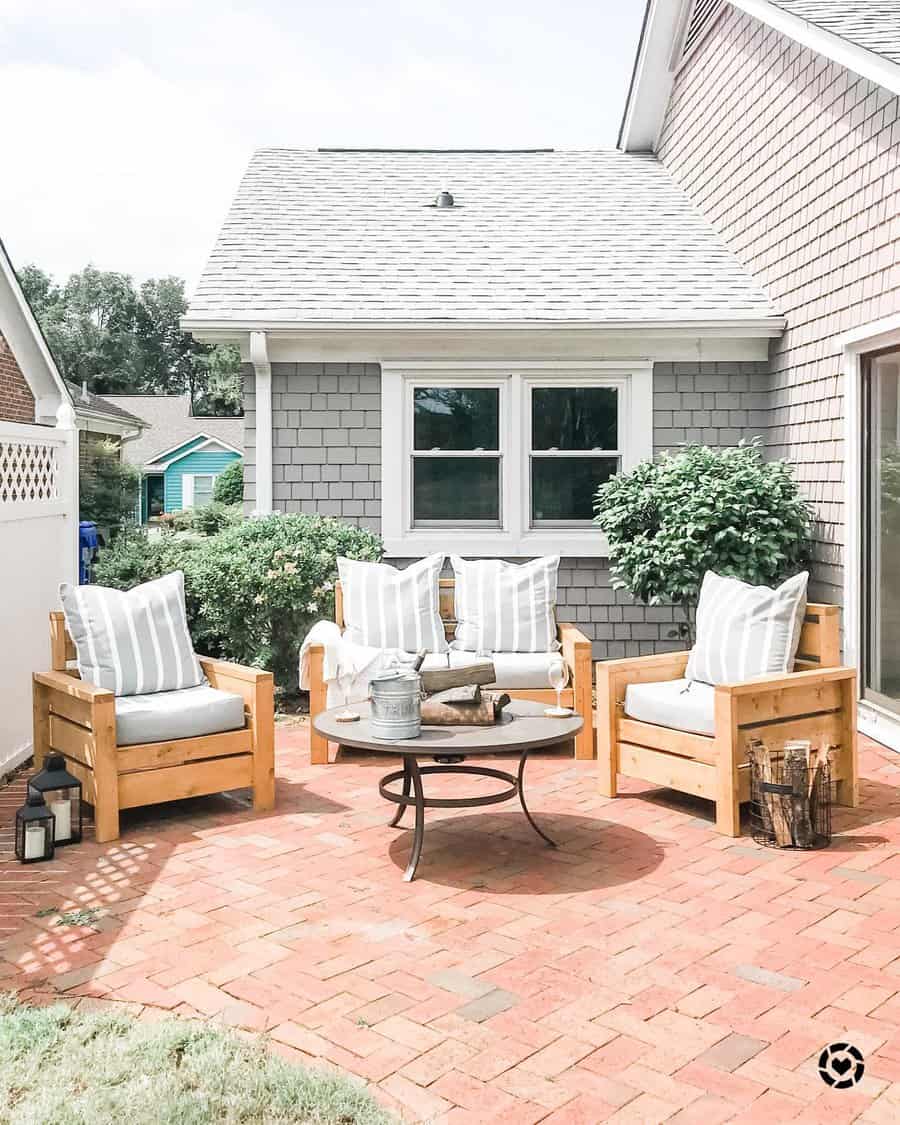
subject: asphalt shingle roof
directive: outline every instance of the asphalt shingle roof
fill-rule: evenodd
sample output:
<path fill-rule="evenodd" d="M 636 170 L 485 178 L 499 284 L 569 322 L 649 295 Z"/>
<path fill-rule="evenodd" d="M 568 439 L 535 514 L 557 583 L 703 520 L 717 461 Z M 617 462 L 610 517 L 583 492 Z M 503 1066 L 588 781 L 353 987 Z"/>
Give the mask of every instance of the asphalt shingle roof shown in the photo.
<path fill-rule="evenodd" d="M 125 409 L 109 399 L 84 390 L 79 384 L 67 380 L 66 384 L 71 395 L 76 412 L 80 406 L 90 412 L 104 415 L 109 418 L 136 424 L 145 424 L 142 417 Z"/>
<path fill-rule="evenodd" d="M 900 64 L 900 0 L 771 0 L 776 6 L 895 63 Z"/>
<path fill-rule="evenodd" d="M 620 322 L 759 319 L 778 315 L 768 298 L 653 156 L 607 151 L 513 153 L 265 150 L 254 154 L 190 304 L 186 322 L 273 323 L 311 322 L 474 321 Z M 445 186 L 458 204 L 449 210 L 429 206 Z"/>
<path fill-rule="evenodd" d="M 172 396 L 134 395 L 130 396 L 109 396 L 106 401 L 140 416 L 151 427 L 144 430 L 140 437 L 123 445 L 123 457 L 128 463 L 140 466 L 153 463 L 159 454 L 190 440 L 201 433 L 220 438 L 238 449 L 243 448 L 243 418 L 195 417 L 190 415 L 190 395 Z"/>

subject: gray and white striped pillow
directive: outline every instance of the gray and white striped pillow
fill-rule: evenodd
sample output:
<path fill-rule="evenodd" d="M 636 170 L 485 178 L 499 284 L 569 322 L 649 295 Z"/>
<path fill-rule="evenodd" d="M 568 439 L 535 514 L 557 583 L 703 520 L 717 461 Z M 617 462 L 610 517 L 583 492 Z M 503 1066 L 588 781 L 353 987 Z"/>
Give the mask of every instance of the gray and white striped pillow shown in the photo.
<path fill-rule="evenodd" d="M 157 579 L 140 585 L 127 592 L 99 586 L 60 586 L 60 595 L 68 630 L 76 648 L 78 666 L 82 679 L 113 692 L 117 696 L 130 696 L 197 686 L 206 681 L 194 652 L 186 620 L 183 572 L 176 571 Z"/>
<path fill-rule="evenodd" d="M 495 559 L 468 561 L 456 556 L 450 556 L 455 575 L 456 638 L 452 647 L 460 650 L 494 652 L 548 652 L 558 649 L 555 613 L 559 556 L 543 557 L 518 565 Z"/>
<path fill-rule="evenodd" d="M 806 609 L 807 571 L 786 580 L 776 589 L 748 584 L 736 579 L 707 572 L 703 579 L 696 616 L 696 640 L 688 661 L 686 677 L 709 684 L 739 683 L 755 676 L 792 671 Z"/>
<path fill-rule="evenodd" d="M 424 649 L 430 652 L 446 652 L 448 647 L 439 609 L 439 578 L 444 562 L 443 554 L 434 554 L 401 570 L 389 565 L 337 557 L 342 592 L 345 634 L 352 643 L 379 648 L 398 648 L 408 653 Z"/>

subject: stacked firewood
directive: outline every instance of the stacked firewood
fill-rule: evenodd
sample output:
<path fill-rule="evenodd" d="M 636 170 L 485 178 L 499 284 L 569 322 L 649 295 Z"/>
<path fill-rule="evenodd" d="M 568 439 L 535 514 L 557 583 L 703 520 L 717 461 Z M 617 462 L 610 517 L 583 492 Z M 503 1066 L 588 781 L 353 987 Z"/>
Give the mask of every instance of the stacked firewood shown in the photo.
<path fill-rule="evenodd" d="M 816 822 L 816 802 L 826 797 L 824 788 L 834 747 L 817 747 L 804 740 L 785 741 L 779 749 L 768 748 L 761 740 L 750 740 L 747 750 L 748 758 L 756 773 L 756 790 L 757 812 L 763 833 L 778 846 L 808 848 L 816 846 L 818 832 Z"/>
<path fill-rule="evenodd" d="M 484 685 L 495 682 L 496 674 L 493 662 L 487 659 L 465 667 L 437 669 L 419 672 L 423 696 L 421 704 L 421 722 L 427 725 L 491 725 L 500 719 L 502 710 L 510 701 L 510 697 L 504 692 L 484 690 Z M 424 652 L 417 655 L 417 670 L 424 658 Z"/>

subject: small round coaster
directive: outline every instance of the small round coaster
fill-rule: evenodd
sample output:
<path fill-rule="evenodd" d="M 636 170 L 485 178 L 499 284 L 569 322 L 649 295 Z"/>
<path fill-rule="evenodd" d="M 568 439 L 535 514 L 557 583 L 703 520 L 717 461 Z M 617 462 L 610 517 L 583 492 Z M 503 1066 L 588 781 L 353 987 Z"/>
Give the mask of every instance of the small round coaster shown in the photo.
<path fill-rule="evenodd" d="M 571 717 L 573 713 L 571 709 L 560 707 L 559 708 L 555 707 L 548 707 L 544 709 L 544 715 L 547 717 L 562 718 Z"/>
<path fill-rule="evenodd" d="M 335 721 L 339 723 L 349 723 L 359 721 L 360 717 L 359 713 L 353 712 L 343 712 L 345 713 L 340 713 L 334 716 Z"/>

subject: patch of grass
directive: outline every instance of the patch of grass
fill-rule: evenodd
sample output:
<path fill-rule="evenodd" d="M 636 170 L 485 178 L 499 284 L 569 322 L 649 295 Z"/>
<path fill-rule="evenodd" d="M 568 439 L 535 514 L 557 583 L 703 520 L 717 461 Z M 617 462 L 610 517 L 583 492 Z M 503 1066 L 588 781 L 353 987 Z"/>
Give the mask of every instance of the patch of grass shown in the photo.
<path fill-rule="evenodd" d="M 50 906 L 42 909 L 36 912 L 35 917 L 38 918 L 44 918 L 56 914 L 59 908 Z"/>
<path fill-rule="evenodd" d="M 61 926 L 91 926 L 101 915 L 100 909 L 96 907 L 82 908 L 63 913 L 62 912 L 54 925 Z"/>
<path fill-rule="evenodd" d="M 123 1120 L 132 1125 L 349 1125 L 389 1125 L 393 1119 L 379 1108 L 361 1086 L 342 1076 L 300 1068 L 267 1053 L 262 1039 L 247 1040 L 201 1023 L 171 1019 L 145 1024 L 124 1014 L 105 1012 L 81 1014 L 61 1004 L 39 1009 L 19 1004 L 13 997 L 0 997 L 0 1125 L 94 1125 Z"/>

